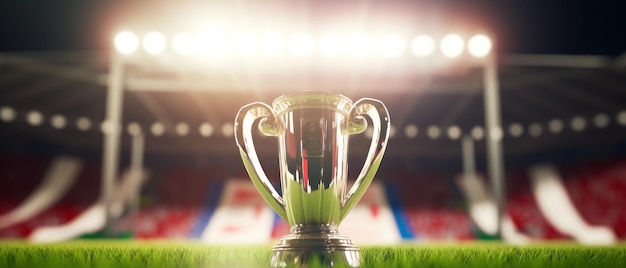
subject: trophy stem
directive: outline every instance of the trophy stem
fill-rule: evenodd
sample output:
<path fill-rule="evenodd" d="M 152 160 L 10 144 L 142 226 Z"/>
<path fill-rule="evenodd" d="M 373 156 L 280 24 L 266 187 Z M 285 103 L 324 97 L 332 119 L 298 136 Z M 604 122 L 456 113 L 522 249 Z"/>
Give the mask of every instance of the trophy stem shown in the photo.
<path fill-rule="evenodd" d="M 272 249 L 271 267 L 306 267 L 311 264 L 319 264 L 323 267 L 356 267 L 360 266 L 360 253 L 358 247 L 352 244 L 350 239 L 339 234 L 337 226 L 326 224 L 319 225 L 296 225 L 291 227 L 291 233 L 281 238 L 278 244 Z"/>

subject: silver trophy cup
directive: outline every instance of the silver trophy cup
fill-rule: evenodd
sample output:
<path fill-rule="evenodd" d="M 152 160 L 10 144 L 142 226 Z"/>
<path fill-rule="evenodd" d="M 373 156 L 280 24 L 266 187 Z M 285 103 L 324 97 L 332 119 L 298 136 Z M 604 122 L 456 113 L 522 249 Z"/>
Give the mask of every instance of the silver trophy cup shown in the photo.
<path fill-rule="evenodd" d="M 378 100 L 364 98 L 354 103 L 348 98 L 339 94 L 323 92 L 303 92 L 276 98 L 272 107 L 260 102 L 251 103 L 241 108 L 237 115 L 235 123 L 235 138 L 245 167 L 253 183 L 267 202 L 291 226 L 291 232 L 282 238 L 272 251 L 271 265 L 275 267 L 299 267 L 315 261 L 325 266 L 339 266 L 356 267 L 360 265 L 360 251 L 348 238 L 338 234 L 338 226 L 361 198 L 373 179 L 379 167 L 388 141 L 390 121 L 386 107 Z M 279 194 L 270 182 L 259 161 L 252 138 L 252 129 L 257 120 L 259 129 L 265 135 L 279 137 L 279 159 L 282 194 Z M 349 135 L 363 132 L 367 126 L 366 116 L 370 118 L 373 128 L 373 136 L 364 166 L 352 187 L 347 191 L 347 165 L 348 139 Z"/>

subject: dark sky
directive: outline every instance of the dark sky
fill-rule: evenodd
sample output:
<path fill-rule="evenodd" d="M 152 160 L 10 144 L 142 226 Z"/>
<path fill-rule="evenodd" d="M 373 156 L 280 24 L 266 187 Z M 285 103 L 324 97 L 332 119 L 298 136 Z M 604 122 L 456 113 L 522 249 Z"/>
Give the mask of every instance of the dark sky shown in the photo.
<path fill-rule="evenodd" d="M 502 0 L 498 1 L 476 0 L 450 1 L 451 0 L 427 1 L 412 0 L 412 5 L 437 6 L 439 11 L 450 9 L 481 20 L 492 27 L 500 44 L 500 51 L 504 53 L 541 53 L 618 55 L 626 51 L 626 4 L 621 0 L 569 1 L 539 0 Z M 106 49 L 110 35 L 128 15 L 137 16 L 150 10 L 156 1 L 66 1 L 4 0 L 0 5 L 0 51 L 67 50 Z M 308 1 L 314 5 L 322 6 L 342 2 L 349 7 L 352 2 L 362 2 L 367 0 L 334 1 Z M 394 5 L 405 1 L 378 1 L 368 0 L 383 5 Z M 168 1 L 183 4 L 189 1 Z M 253 3 L 262 3 L 267 0 L 257 0 Z M 377 10 L 372 10 L 371 14 L 376 14 Z"/>

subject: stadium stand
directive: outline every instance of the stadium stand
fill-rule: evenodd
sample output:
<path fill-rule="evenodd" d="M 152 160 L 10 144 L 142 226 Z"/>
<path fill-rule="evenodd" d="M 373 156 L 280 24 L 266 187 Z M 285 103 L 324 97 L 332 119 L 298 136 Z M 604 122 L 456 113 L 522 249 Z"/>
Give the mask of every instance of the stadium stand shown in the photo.
<path fill-rule="evenodd" d="M 584 244 L 611 244 L 615 243 L 616 239 L 615 235 L 609 227 L 603 226 L 593 226 L 587 223 L 580 215 L 570 198 L 557 168 L 552 165 L 536 165 L 529 169 L 532 185 L 533 193 L 541 210 L 548 221 L 558 230 L 573 237 L 578 242 Z"/>
<path fill-rule="evenodd" d="M 79 215 L 68 222 L 57 226 L 46 226 L 35 229 L 29 236 L 30 241 L 42 243 L 59 242 L 75 238 L 84 235 L 94 233 L 103 229 L 106 221 L 105 216 L 105 199 L 101 195 L 97 202 L 92 205 Z M 137 198 L 139 190 L 142 185 L 148 177 L 149 172 L 146 170 L 139 170 L 127 169 L 117 183 L 114 188 L 111 204 L 112 213 L 110 215 L 115 218 L 122 218 L 123 214 L 127 212 L 128 208 L 132 206 L 133 198 Z"/>
<path fill-rule="evenodd" d="M 591 225 L 597 225 L 610 226 L 618 238 L 622 239 L 626 239 L 626 157 L 609 161 L 594 162 L 583 164 L 574 164 L 564 166 L 561 170 L 567 191 L 574 205 L 578 210 L 582 218 Z"/>
<path fill-rule="evenodd" d="M 497 205 L 494 199 L 490 193 L 490 189 L 485 185 L 484 178 L 477 176 L 464 176 L 462 175 L 457 178 L 457 183 L 468 204 L 468 212 L 474 223 L 484 232 L 490 235 L 497 235 Z M 530 238 L 526 235 L 518 231 L 509 214 L 505 214 L 501 224 L 503 239 L 507 242 L 515 244 L 525 244 L 529 242 Z"/>
<path fill-rule="evenodd" d="M 452 191 L 452 186 L 447 184 L 447 180 L 439 174 L 435 173 L 413 173 L 406 172 L 391 174 L 388 183 L 398 185 L 399 192 L 401 196 L 401 201 L 405 209 L 404 214 L 409 223 L 409 225 L 417 239 L 428 240 L 465 240 L 474 238 L 472 231 L 472 224 L 469 217 L 462 207 L 458 206 Z"/>
<path fill-rule="evenodd" d="M 214 212 L 207 209 L 219 202 L 219 194 L 224 192 L 221 187 L 224 172 L 218 169 L 199 169 L 176 167 L 163 167 L 156 172 L 159 179 L 150 182 L 151 191 L 145 193 L 152 201 L 143 203 L 134 220 L 135 237 L 142 239 L 179 239 L 200 238 L 203 232 L 196 230 L 204 216 L 205 221 L 199 230 L 204 230 L 210 219 L 205 216 Z M 402 173 L 381 174 L 380 181 L 395 186 L 402 215 L 416 240 L 465 240 L 476 238 L 475 227 L 460 198 L 454 191 L 454 185 L 441 174 L 434 172 L 406 172 Z M 605 226 L 610 228 L 618 239 L 626 238 L 626 158 L 606 161 L 562 164 L 558 169 L 561 175 L 562 189 L 571 201 L 571 205 L 579 214 L 580 219 L 592 226 Z M 97 201 L 100 187 L 100 165 L 87 161 L 73 184 L 58 202 L 26 221 L 0 229 L 0 237 L 30 237 L 37 228 L 65 225 L 78 220 L 83 212 Z M 525 169 L 518 169 L 508 174 L 508 196 L 507 211 L 518 233 L 525 235 L 533 241 L 551 239 L 569 239 L 574 236 L 558 229 L 543 215 L 532 189 L 531 177 Z M 0 187 L 0 211 L 6 213 L 16 208 L 37 186 L 46 173 L 53 165 L 53 158 L 6 153 L 0 155 L 2 168 L 1 173 L 4 187 Z M 268 238 L 278 239 L 289 231 L 289 227 L 283 221 L 275 219 Z M 389 202 L 393 210 L 394 202 Z"/>
<path fill-rule="evenodd" d="M 19 206 L 4 214 L 0 215 L 0 229 L 6 227 L 25 221 L 40 213 L 56 203 L 60 199 L 64 196 L 75 181 L 82 167 L 82 161 L 78 158 L 66 156 L 58 156 L 53 158 L 51 163 L 48 168 L 42 182 L 37 187 L 28 197 L 21 202 Z"/>

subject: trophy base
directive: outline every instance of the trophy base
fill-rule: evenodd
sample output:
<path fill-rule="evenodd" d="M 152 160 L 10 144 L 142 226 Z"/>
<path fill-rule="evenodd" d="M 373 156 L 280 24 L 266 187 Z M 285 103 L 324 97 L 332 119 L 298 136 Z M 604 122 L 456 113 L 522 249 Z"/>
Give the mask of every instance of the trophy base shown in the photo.
<path fill-rule="evenodd" d="M 336 226 L 324 225 L 307 226 L 302 225 L 291 228 L 291 233 L 281 238 L 278 244 L 272 250 L 271 267 L 306 267 L 317 264 L 321 267 L 356 267 L 360 266 L 360 252 L 358 247 L 354 246 L 349 238 L 339 235 L 338 231 Z"/>

